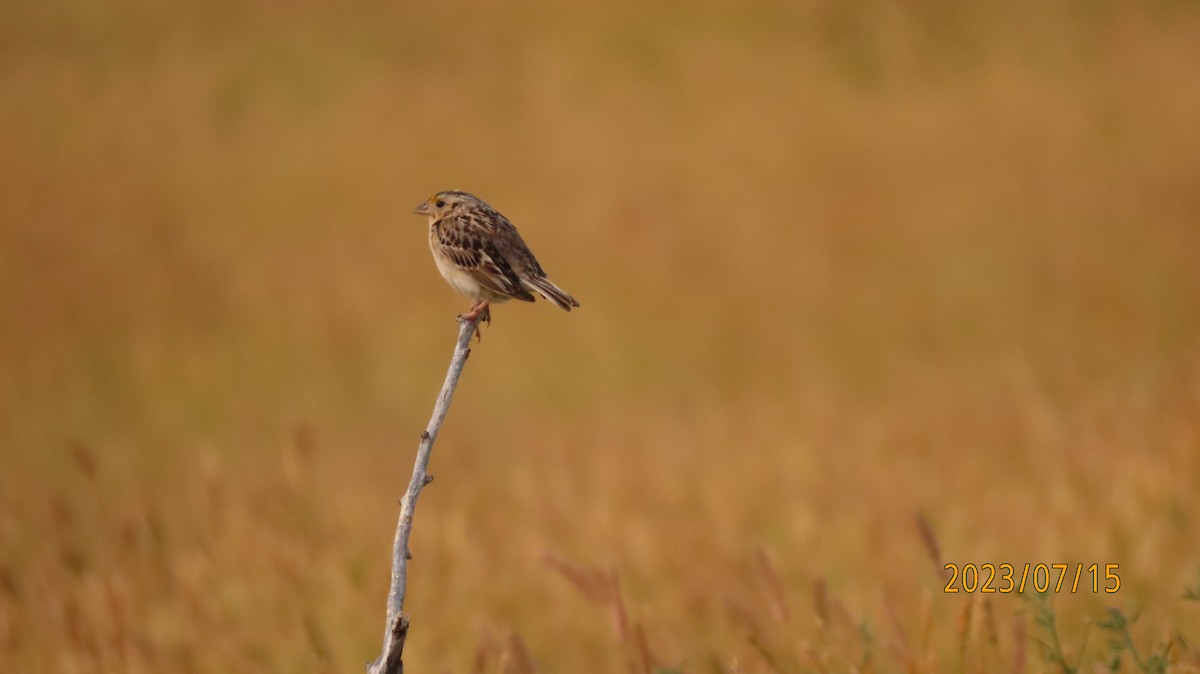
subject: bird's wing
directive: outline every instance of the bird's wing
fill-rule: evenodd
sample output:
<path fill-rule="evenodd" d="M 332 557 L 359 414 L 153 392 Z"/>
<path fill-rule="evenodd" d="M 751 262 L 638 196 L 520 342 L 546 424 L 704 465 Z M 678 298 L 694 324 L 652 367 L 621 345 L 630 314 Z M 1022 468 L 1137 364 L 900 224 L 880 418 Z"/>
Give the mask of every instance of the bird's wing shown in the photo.
<path fill-rule="evenodd" d="M 493 223 L 494 234 L 491 239 L 496 242 L 497 249 L 519 276 L 527 279 L 544 278 L 546 274 L 534 255 L 510 221 L 500 215 Z"/>
<path fill-rule="evenodd" d="M 468 216 L 444 218 L 432 227 L 433 239 L 441 252 L 459 268 L 469 273 L 486 289 L 496 294 L 526 301 L 533 301 L 534 297 L 524 286 L 509 260 L 496 245 L 496 236 L 504 236 L 504 232 L 491 225 L 486 219 Z"/>

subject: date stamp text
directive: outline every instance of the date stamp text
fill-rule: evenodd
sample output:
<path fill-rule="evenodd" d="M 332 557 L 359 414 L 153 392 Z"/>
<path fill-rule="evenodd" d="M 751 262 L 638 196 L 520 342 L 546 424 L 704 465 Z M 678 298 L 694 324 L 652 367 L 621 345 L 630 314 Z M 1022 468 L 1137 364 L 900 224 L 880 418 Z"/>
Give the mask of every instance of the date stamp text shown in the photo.
<path fill-rule="evenodd" d="M 944 588 L 944 593 L 1024 593 L 1028 588 L 1039 593 L 1085 592 L 1114 594 L 1120 589 L 1119 565 L 1115 563 L 1104 564 L 1034 563 L 1021 564 L 1001 563 L 964 564 L 948 563 L 943 566 L 948 573 L 948 581 Z"/>

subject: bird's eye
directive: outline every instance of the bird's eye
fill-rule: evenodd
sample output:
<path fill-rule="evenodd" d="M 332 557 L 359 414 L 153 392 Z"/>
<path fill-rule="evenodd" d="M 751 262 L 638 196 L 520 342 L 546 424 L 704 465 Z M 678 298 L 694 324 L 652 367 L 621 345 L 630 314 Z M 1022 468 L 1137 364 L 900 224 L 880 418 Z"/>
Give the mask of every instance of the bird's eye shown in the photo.
<path fill-rule="evenodd" d="M 445 206 L 445 202 L 442 200 L 437 200 L 434 205 L 438 208 L 442 208 Z"/>

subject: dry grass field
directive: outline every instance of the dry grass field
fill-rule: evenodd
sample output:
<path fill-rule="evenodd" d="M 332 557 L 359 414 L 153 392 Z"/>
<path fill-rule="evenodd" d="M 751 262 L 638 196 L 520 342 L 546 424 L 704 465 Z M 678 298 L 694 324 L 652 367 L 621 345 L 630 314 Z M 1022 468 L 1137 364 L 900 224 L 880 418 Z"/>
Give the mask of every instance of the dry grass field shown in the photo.
<path fill-rule="evenodd" d="M 414 619 L 405 658 L 412 672 L 686 672 L 691 673 L 1200 671 L 1200 319 L 1200 5 L 1191 1 L 818 0 L 550 2 L 4 0 L 0 15 L 0 672 L 357 672 L 379 652 L 395 511 L 467 302 L 437 277 L 414 205 L 451 186 L 479 193 L 515 221 L 553 278 L 583 303 L 568 315 L 547 304 L 501 306 L 474 351 L 432 459 L 433 482 L 417 508 L 407 609 Z M 1118 592 L 946 593 L 943 564 L 1119 564 Z"/>

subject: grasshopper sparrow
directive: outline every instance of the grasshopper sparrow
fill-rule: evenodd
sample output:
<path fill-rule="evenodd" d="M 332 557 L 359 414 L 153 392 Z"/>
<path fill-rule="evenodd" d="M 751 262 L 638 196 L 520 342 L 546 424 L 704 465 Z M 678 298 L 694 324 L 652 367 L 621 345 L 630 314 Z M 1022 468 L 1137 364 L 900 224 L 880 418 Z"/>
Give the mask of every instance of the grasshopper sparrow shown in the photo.
<path fill-rule="evenodd" d="M 567 311 L 580 304 L 547 278 L 546 274 L 511 222 L 485 202 L 466 192 L 451 190 L 437 193 L 415 209 L 414 213 L 428 216 L 430 248 L 440 273 L 453 288 L 474 300 L 469 312 L 459 317 L 473 321 L 481 317 L 490 322 L 489 305 L 513 299 L 533 302 L 536 293 Z"/>

